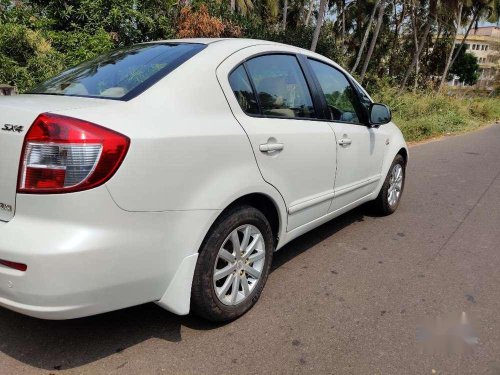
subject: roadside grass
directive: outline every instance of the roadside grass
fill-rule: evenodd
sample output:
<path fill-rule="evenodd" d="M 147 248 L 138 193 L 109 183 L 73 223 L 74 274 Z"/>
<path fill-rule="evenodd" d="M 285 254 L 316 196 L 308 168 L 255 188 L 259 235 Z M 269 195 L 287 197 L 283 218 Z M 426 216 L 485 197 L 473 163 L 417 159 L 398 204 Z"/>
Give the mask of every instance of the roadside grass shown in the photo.
<path fill-rule="evenodd" d="M 447 96 L 443 94 L 429 93 L 408 93 L 398 94 L 396 89 L 387 88 L 374 95 L 374 100 L 387 104 L 392 110 L 394 121 L 399 127 L 408 142 L 420 141 L 444 135 L 471 131 L 500 120 L 500 98 Z"/>

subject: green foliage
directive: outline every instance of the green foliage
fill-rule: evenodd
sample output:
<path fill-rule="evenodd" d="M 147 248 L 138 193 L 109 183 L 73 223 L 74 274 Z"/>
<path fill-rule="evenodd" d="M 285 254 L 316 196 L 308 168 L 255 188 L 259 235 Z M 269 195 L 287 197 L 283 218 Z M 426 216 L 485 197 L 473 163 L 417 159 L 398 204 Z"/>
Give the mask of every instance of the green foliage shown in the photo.
<path fill-rule="evenodd" d="M 47 79 L 59 72 L 64 66 L 62 62 L 62 56 L 52 48 L 50 44 L 39 31 L 34 31 L 24 26 L 8 23 L 0 24 L 0 82 L 16 85 L 21 91 L 39 82 Z"/>
<path fill-rule="evenodd" d="M 170 20 L 176 3 L 172 0 L 148 0 L 144 1 L 126 0 L 31 0 L 26 2 L 36 9 L 38 14 L 42 14 L 46 18 L 50 20 L 51 29 L 57 31 L 80 31 L 93 34 L 95 30 L 104 30 L 111 33 L 117 43 L 121 45 L 126 45 L 167 36 L 173 36 L 175 32 Z"/>
<path fill-rule="evenodd" d="M 223 26 L 222 36 L 229 37 L 237 36 L 275 41 L 309 49 L 318 15 L 318 4 L 314 2 L 308 19 L 310 1 L 306 0 L 288 0 L 286 30 L 282 25 L 284 1 L 280 0 L 236 0 L 236 12 L 231 12 L 228 0 L 48 0 L 0 0 L 0 82 L 15 85 L 22 92 L 67 68 L 117 47 L 146 41 L 175 38 L 179 35 L 179 15 L 182 7 L 188 5 L 196 12 L 202 4 L 208 8 L 209 16 Z M 429 0 L 418 0 L 418 7 L 411 7 L 406 0 L 387 1 L 379 35 L 363 84 L 383 102 L 387 102 L 393 109 L 395 119 L 409 140 L 417 140 L 425 137 L 472 128 L 500 117 L 498 100 L 493 98 L 462 98 L 437 95 L 423 88 L 435 86 L 435 78 L 441 75 L 452 45 L 456 9 L 450 9 L 460 2 L 436 2 Z M 365 34 L 375 0 L 337 0 L 328 2 L 326 17 L 321 29 L 316 52 L 328 57 L 347 68 L 352 67 Z M 420 38 L 427 21 L 432 18 L 432 7 L 439 3 L 438 14 L 420 59 L 418 81 L 419 92 L 398 94 L 394 88 L 399 85 L 408 70 L 415 52 L 414 21 Z M 482 20 L 490 16 L 493 21 L 498 19 L 499 0 L 477 0 L 465 3 L 461 26 L 467 26 L 473 18 L 474 11 L 479 9 Z M 463 50 L 449 73 L 459 75 L 461 81 L 469 85 L 477 81 L 479 73 L 476 59 Z M 362 67 L 375 27 L 373 23 L 361 60 Z M 412 70 L 409 82 L 414 82 L 416 74 Z"/>
<path fill-rule="evenodd" d="M 409 93 L 409 92 L 398 95 L 397 90 L 389 87 L 381 88 L 374 96 L 374 100 L 386 103 L 392 108 L 394 122 L 399 126 L 407 141 L 417 141 L 433 137 L 472 130 L 500 119 L 500 103 L 497 98 L 463 97 L 458 97 L 430 92 Z"/>
<path fill-rule="evenodd" d="M 110 35 L 102 30 L 97 30 L 92 34 L 81 31 L 75 31 L 71 32 L 46 30 L 42 27 L 38 29 L 22 24 L 6 23 L 0 23 L 0 82 L 16 85 L 21 92 L 55 75 L 65 68 L 73 66 L 81 62 L 94 57 L 112 48 L 114 44 Z M 36 24 L 37 20 L 32 18 L 26 22 L 29 25 Z"/>
<path fill-rule="evenodd" d="M 432 50 L 426 58 L 424 67 L 427 68 L 427 73 L 434 76 L 441 76 L 444 70 L 449 52 L 452 41 L 451 37 L 441 39 L 435 42 Z M 451 76 L 448 78 L 451 79 Z"/>
<path fill-rule="evenodd" d="M 19 3 L 15 6 L 8 0 L 0 0 L 0 82 L 16 85 L 21 92 L 56 74 L 62 70 L 94 57 L 115 47 L 151 40 L 174 38 L 176 31 L 172 21 L 175 8 L 173 0 L 149 0 L 138 2 L 134 0 L 32 0 Z"/>
<path fill-rule="evenodd" d="M 479 66 L 477 60 L 475 56 L 462 50 L 457 57 L 456 61 L 450 69 L 450 75 L 456 75 L 459 77 L 459 81 L 468 85 L 472 85 L 476 84 L 478 80 L 480 75 L 479 70 Z"/>
<path fill-rule="evenodd" d="M 62 62 L 65 67 L 71 67 L 97 56 L 113 48 L 114 44 L 110 34 L 101 29 L 100 30 L 96 30 L 94 34 L 90 34 L 80 31 L 67 32 L 65 31 L 50 31 L 46 33 L 48 40 L 53 48 L 61 53 Z"/>

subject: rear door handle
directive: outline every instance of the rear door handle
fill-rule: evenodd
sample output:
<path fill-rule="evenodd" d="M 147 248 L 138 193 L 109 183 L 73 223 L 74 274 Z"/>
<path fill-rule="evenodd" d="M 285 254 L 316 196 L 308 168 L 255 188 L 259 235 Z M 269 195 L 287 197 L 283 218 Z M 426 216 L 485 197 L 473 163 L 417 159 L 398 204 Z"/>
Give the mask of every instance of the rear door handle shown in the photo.
<path fill-rule="evenodd" d="M 280 143 L 265 143 L 267 144 L 262 144 L 258 147 L 261 152 L 268 153 L 274 152 L 281 151 L 284 149 L 284 144 Z"/>
<path fill-rule="evenodd" d="M 348 146 L 352 144 L 352 140 L 348 138 L 343 138 L 338 141 L 338 144 L 345 147 Z"/>

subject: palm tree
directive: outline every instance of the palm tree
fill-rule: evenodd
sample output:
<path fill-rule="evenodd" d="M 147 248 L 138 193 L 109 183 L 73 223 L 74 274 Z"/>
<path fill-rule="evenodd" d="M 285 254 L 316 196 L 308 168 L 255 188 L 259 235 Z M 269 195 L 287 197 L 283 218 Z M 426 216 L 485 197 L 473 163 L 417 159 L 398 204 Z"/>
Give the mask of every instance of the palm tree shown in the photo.
<path fill-rule="evenodd" d="M 238 9 L 239 9 L 241 13 L 245 15 L 246 14 L 250 13 L 253 10 L 254 6 L 252 0 L 237 0 Z"/>
<path fill-rule="evenodd" d="M 411 15 L 410 15 L 413 32 L 415 51 L 418 51 L 419 47 L 418 32 L 419 28 L 417 20 L 416 9 L 416 8 L 414 3 L 411 10 Z M 415 66 L 415 73 L 414 86 L 413 90 L 415 93 L 418 87 L 418 83 L 420 67 L 419 60 L 417 59 Z M 436 37 L 439 38 L 439 35 Z"/>
<path fill-rule="evenodd" d="M 394 32 L 391 46 L 388 71 L 390 76 L 393 76 L 394 65 L 397 58 L 398 57 L 397 52 L 400 47 L 400 32 L 406 18 L 407 12 L 408 11 L 407 0 L 393 0 L 394 22 Z M 399 12 L 399 19 L 398 16 L 398 10 Z"/>
<path fill-rule="evenodd" d="M 498 18 L 499 0 L 474 0 L 472 7 L 472 19 L 462 40 L 455 52 L 453 58 L 452 58 L 448 67 L 449 68 L 453 65 L 462 49 L 471 30 L 473 25 L 478 23 L 479 19 L 481 16 L 491 22 L 498 22 Z M 446 81 L 448 71 L 446 70 L 443 75 L 441 80 L 440 89 Z"/>
<path fill-rule="evenodd" d="M 446 83 L 449 69 L 456 58 L 457 54 L 456 53 L 454 58 L 455 40 L 459 29 L 462 23 L 462 15 L 464 6 L 471 6 L 470 1 L 466 1 L 465 5 L 463 1 L 450 0 L 445 2 L 445 6 L 446 6 L 450 9 L 454 9 L 456 12 L 455 26 L 449 53 L 441 79 L 438 91 L 440 91 Z M 463 38 L 458 51 L 461 50 L 462 46 L 465 42 L 466 38 L 468 35 L 474 21 L 474 16 L 473 19 L 468 29 L 465 37 Z"/>
<path fill-rule="evenodd" d="M 283 30 L 286 30 L 287 17 L 288 9 L 288 0 L 284 0 L 283 15 Z"/>
<path fill-rule="evenodd" d="M 341 0 L 338 2 L 337 9 L 341 11 L 340 12 L 339 14 L 341 22 L 341 43 L 343 49 L 344 47 L 345 41 L 346 25 L 346 21 L 345 17 L 346 7 L 345 0 Z"/>
<path fill-rule="evenodd" d="M 367 55 L 364 62 L 360 76 L 360 83 L 364 82 L 363 81 L 369 64 L 375 47 L 383 20 L 386 4 L 384 0 L 380 1 L 377 23 L 375 28 Z"/>
<path fill-rule="evenodd" d="M 244 15 L 252 11 L 254 7 L 254 5 L 251 0 L 230 0 L 230 9 L 231 13 L 233 13 L 237 10 Z"/>
<path fill-rule="evenodd" d="M 413 70 L 419 61 L 423 48 L 427 40 L 431 28 L 434 23 L 436 18 L 437 8 L 437 1 L 433 0 L 429 0 L 429 13 L 427 19 L 426 26 L 424 30 L 418 43 L 418 47 L 415 52 L 410 66 L 407 70 L 399 90 L 399 93 L 402 93 L 406 87 L 409 78 Z"/>
<path fill-rule="evenodd" d="M 491 14 L 489 18 L 488 17 L 488 21 L 492 23 L 496 23 L 498 26 L 500 23 L 500 0 L 495 0 L 493 6 Z"/>
<path fill-rule="evenodd" d="M 309 6 L 306 18 L 305 19 L 305 23 L 304 21 L 305 26 L 309 26 L 310 21 L 312 12 L 313 10 L 315 0 L 310 0 L 309 2 Z"/>
<path fill-rule="evenodd" d="M 262 17 L 267 20 L 265 21 L 270 24 L 274 24 L 277 20 L 278 16 L 280 12 L 280 0 L 265 0 L 261 6 L 261 11 L 263 11 Z"/>
<path fill-rule="evenodd" d="M 328 2 L 328 0 L 320 0 L 320 4 L 319 8 L 317 21 L 310 50 L 314 52 L 316 49 L 321 29 L 323 22 L 324 16 Z"/>
<path fill-rule="evenodd" d="M 377 0 L 372 10 L 368 24 L 366 28 L 364 36 L 357 55 L 355 63 L 352 69 L 351 68 L 351 73 L 355 72 L 359 64 L 366 45 L 374 19 L 375 14 L 380 4 L 380 0 Z"/>

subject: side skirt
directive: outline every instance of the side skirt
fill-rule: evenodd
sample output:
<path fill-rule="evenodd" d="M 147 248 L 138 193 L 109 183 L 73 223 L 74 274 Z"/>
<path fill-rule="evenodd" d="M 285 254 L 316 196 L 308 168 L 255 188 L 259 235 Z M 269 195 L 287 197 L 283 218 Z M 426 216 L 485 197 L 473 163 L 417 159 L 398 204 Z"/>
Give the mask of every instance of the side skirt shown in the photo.
<path fill-rule="evenodd" d="M 336 210 L 329 213 L 317 219 L 292 230 L 293 231 L 288 232 L 281 238 L 276 250 L 280 249 L 282 247 L 287 243 L 307 232 L 347 212 L 364 203 L 372 200 L 376 198 L 373 192 L 369 194 L 348 205 Z"/>

